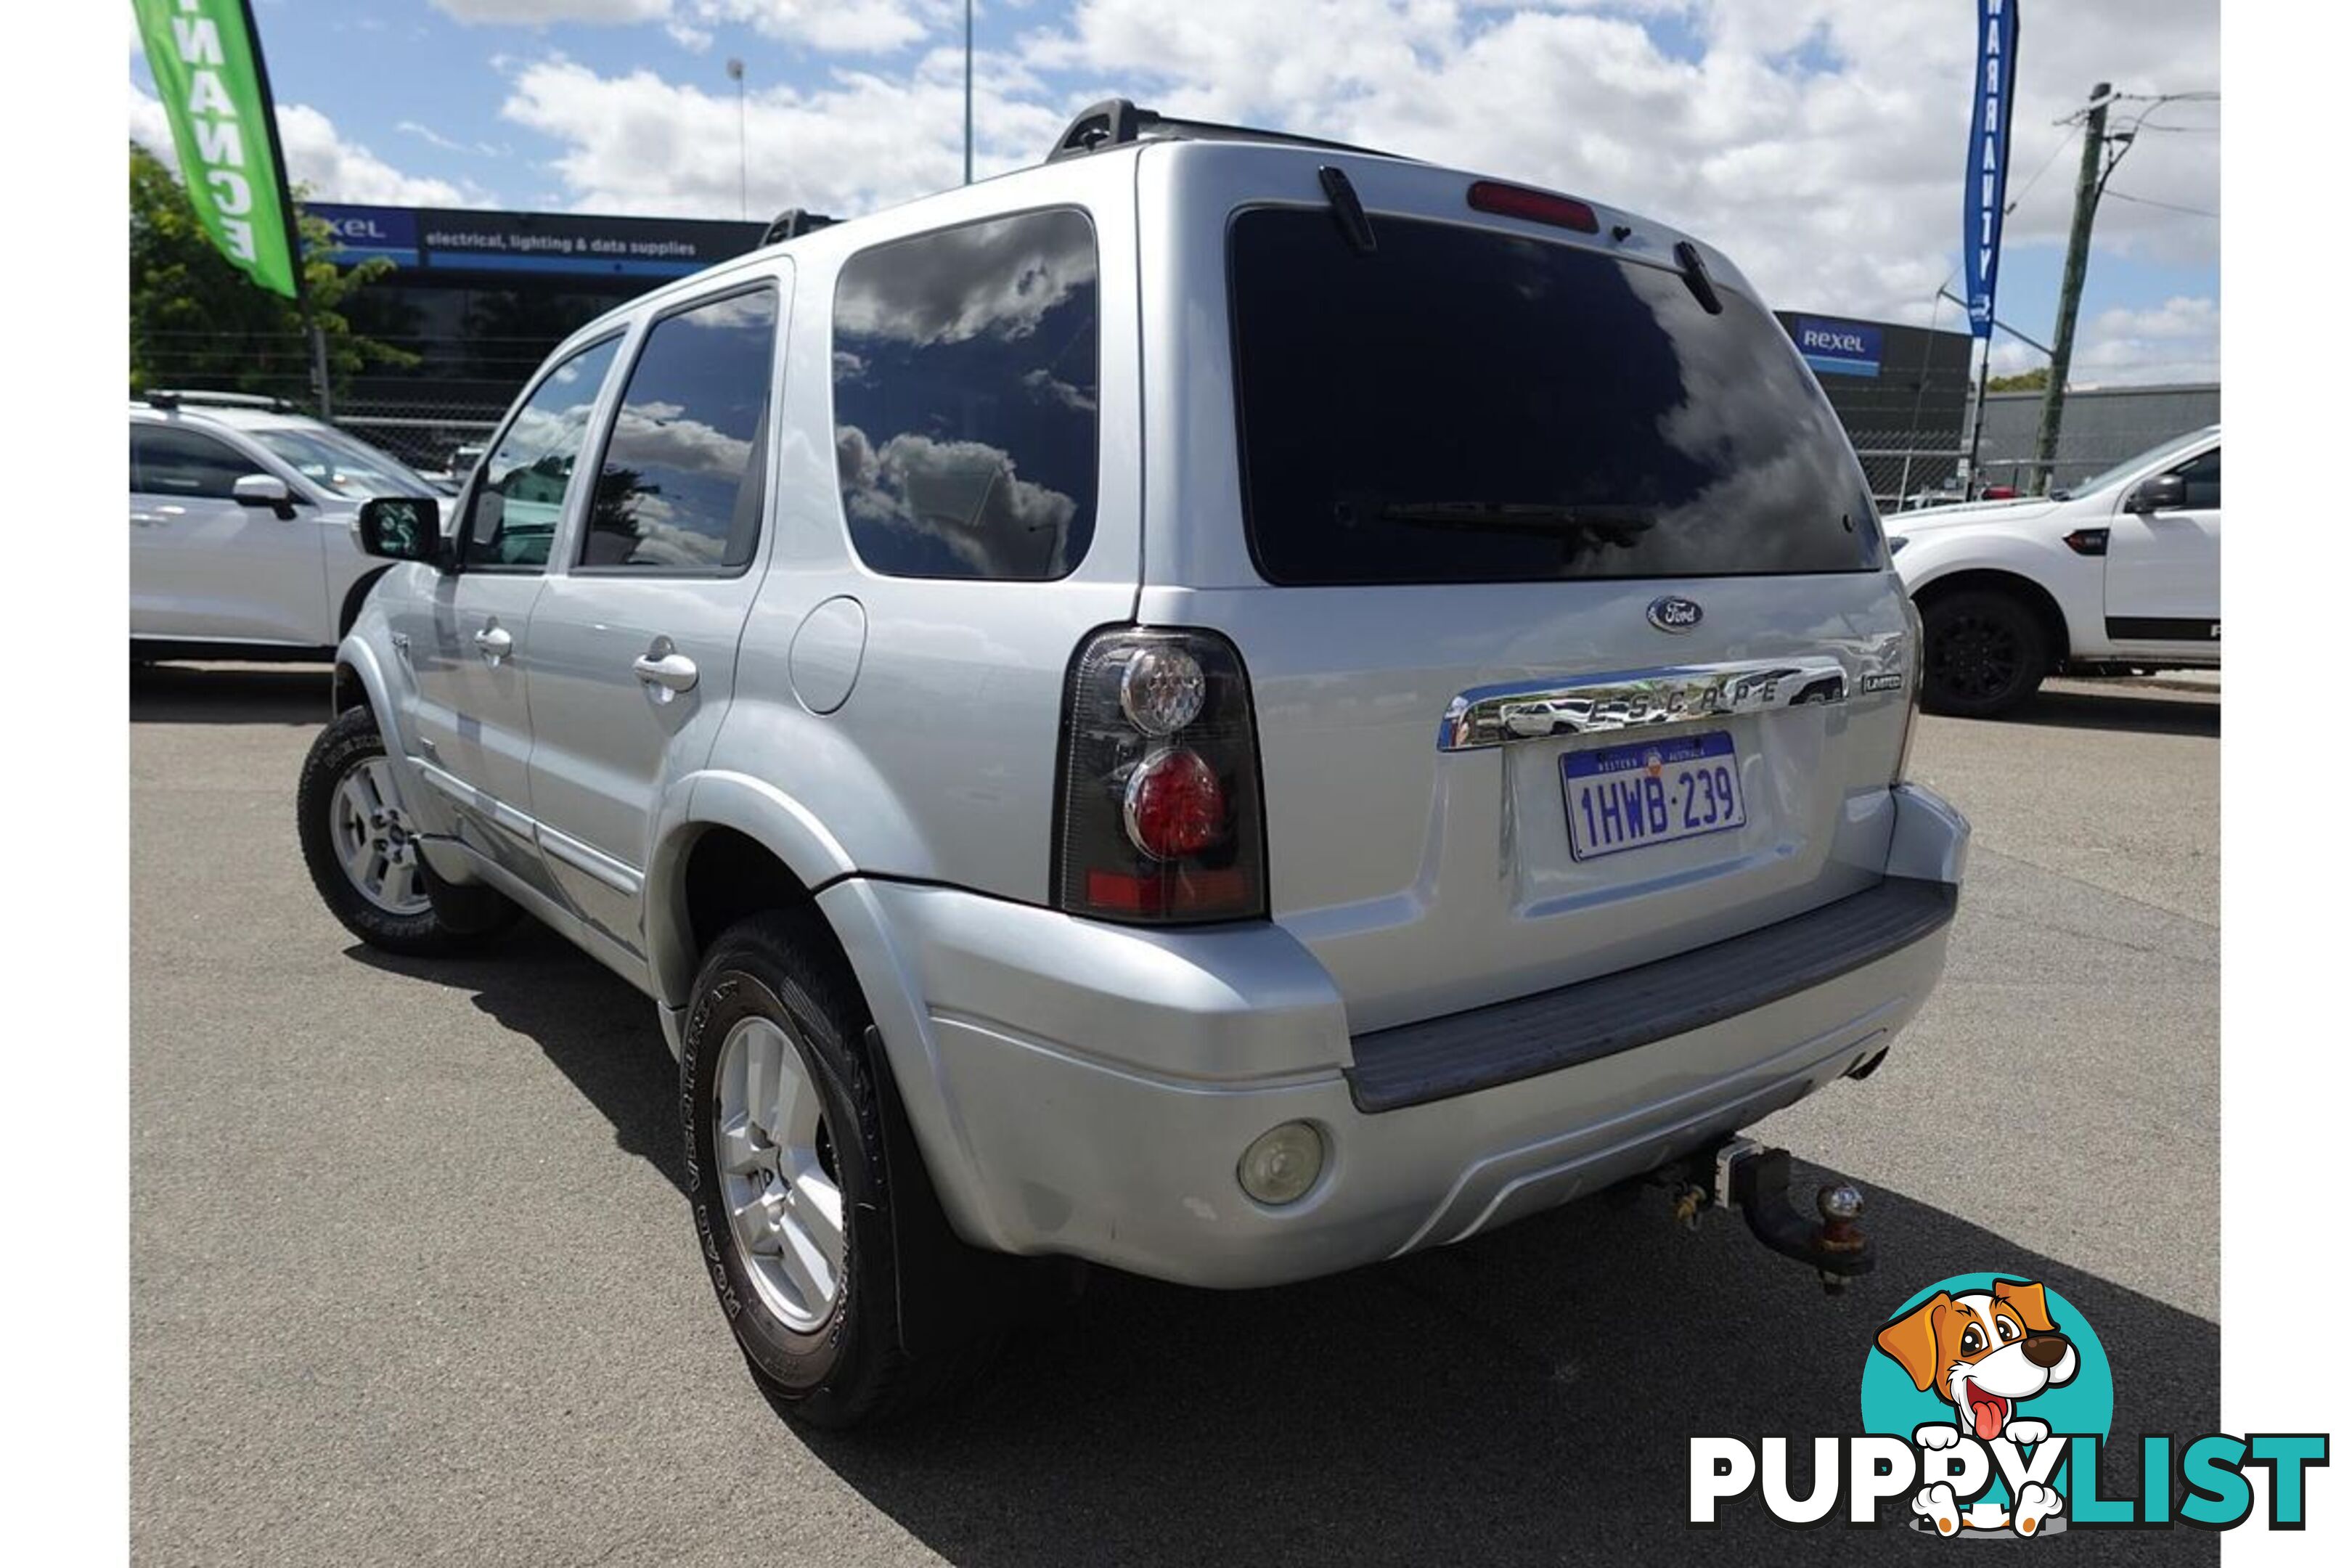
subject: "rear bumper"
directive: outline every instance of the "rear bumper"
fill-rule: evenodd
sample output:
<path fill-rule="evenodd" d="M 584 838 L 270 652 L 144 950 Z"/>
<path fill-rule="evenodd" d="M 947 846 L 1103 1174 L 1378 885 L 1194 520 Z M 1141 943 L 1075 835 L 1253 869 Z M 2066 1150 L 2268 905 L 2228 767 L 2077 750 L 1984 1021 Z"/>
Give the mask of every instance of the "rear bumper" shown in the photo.
<path fill-rule="evenodd" d="M 1968 835 L 1967 824 L 1932 794 L 1904 788 L 1888 874 L 1915 885 L 1885 898 L 1909 911 L 1898 939 L 1849 946 L 1844 962 L 1759 991 L 1737 1010 L 1654 1015 L 1675 1026 L 1480 1085 L 1454 1082 L 1444 1093 L 1367 1098 L 1362 1086 L 1381 1037 L 1350 1041 L 1339 994 L 1311 954 L 1276 926 L 1170 934 L 1114 928 L 947 889 L 847 881 L 822 895 L 837 925 L 870 933 L 849 941 L 944 1206 L 969 1240 L 1009 1252 L 1068 1254 L 1181 1283 L 1251 1287 L 1317 1276 L 1465 1237 L 1642 1173 L 1794 1101 L 1879 1053 L 1917 1010 L 1939 976 Z M 1316 1124 L 1328 1151 L 1322 1178 L 1301 1202 L 1274 1209 L 1249 1199 L 1234 1175 L 1241 1151 L 1267 1129 L 1291 1119 Z M 1514 1039 L 1542 1042 L 1544 1011 L 1556 1010 L 1561 1038 L 1591 1038 L 1579 1011 L 1591 986 L 1510 1004 Z M 1433 1040 L 1477 1015 L 1436 1021 Z"/>

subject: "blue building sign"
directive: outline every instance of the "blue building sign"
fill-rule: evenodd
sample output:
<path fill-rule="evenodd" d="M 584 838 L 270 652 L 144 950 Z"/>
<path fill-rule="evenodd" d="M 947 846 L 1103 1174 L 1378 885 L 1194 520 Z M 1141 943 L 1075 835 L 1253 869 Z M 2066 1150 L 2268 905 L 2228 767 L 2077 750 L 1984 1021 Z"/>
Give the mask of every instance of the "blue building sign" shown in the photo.
<path fill-rule="evenodd" d="M 1875 377 L 1880 374 L 1883 334 L 1879 327 L 1858 322 L 1799 316 L 1794 323 L 1793 335 L 1803 357 L 1818 374 L 1836 374 Z"/>
<path fill-rule="evenodd" d="M 335 237 L 335 258 L 348 265 L 380 258 L 404 271 L 490 271 L 656 279 L 683 276 L 755 247 L 764 226 L 750 223 L 451 209 L 422 209 L 310 202 L 305 211 L 325 219 Z"/>

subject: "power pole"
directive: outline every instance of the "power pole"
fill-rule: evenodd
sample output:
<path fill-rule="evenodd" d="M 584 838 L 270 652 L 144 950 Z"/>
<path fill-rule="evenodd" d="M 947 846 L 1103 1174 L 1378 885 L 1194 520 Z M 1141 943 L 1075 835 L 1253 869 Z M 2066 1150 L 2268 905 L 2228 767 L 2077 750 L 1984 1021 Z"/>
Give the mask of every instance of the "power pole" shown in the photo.
<path fill-rule="evenodd" d="M 2039 493 L 2050 491 L 2078 311 L 2087 266 L 2089 244 L 2098 198 L 2105 183 L 2103 163 L 2106 149 L 2106 121 L 2112 86 L 2103 81 L 2092 89 L 2068 247 L 2063 268 L 2048 379 L 2040 418 L 2036 448 Z"/>

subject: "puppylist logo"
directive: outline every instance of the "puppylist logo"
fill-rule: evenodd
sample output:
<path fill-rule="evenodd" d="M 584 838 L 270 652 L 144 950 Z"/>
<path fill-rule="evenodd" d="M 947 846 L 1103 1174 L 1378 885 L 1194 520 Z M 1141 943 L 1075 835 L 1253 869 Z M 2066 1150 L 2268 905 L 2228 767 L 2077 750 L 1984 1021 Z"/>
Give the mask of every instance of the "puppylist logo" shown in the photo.
<path fill-rule="evenodd" d="M 2043 1283 L 1985 1273 L 1948 1279 L 1917 1293 L 1878 1329 L 1862 1371 L 1860 1435 L 1811 1436 L 1811 1476 L 1806 1495 L 1796 1495 L 1789 1455 L 1801 1436 L 1703 1436 L 1691 1439 L 1688 1522 L 1712 1528 L 1724 1507 L 1754 1502 L 1784 1525 L 1872 1527 L 1892 1520 L 1916 1532 L 1944 1537 L 2042 1539 L 2076 1529 L 2235 1528 L 2250 1518 L 2256 1501 L 2247 1468 L 2268 1471 L 2268 1527 L 2297 1531 L 2305 1526 L 2306 1471 L 2328 1463 L 2326 1434 L 2206 1435 L 2183 1442 L 2172 1435 L 2145 1435 L 2138 1441 L 2137 1491 L 2108 1496 L 2100 1491 L 2101 1455 L 2107 1452 L 2115 1394 L 2107 1356 L 2086 1319 Z"/>

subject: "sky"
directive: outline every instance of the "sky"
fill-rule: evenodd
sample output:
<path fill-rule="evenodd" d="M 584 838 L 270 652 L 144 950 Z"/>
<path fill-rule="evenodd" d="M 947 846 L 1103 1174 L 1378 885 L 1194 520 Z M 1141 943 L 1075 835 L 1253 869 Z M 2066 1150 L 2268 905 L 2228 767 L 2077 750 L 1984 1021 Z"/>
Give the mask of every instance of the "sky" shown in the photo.
<path fill-rule="evenodd" d="M 1734 257 L 1774 308 L 1954 327 L 1964 314 L 1937 292 L 1958 282 L 1976 0 L 989 0 L 975 19 L 975 167 L 981 176 L 1034 163 L 1075 110 L 1102 98 L 1351 142 L 1593 198 L 1702 235 Z M 320 200 L 712 217 L 766 216 L 791 205 L 851 216 L 958 183 L 962 175 L 962 0 L 255 0 L 291 173 Z M 2120 100 L 2111 130 L 2145 113 L 2098 213 L 2072 375 L 2075 385 L 2219 379 L 2220 102 Z M 2021 7 L 2008 224 L 1998 314 L 2032 340 L 2050 341 L 2081 141 L 2069 117 L 2101 79 L 2131 95 L 2218 91 L 2219 0 L 2015 0 Z M 131 134 L 168 149 L 168 131 L 131 33 Z M 2042 353 L 1997 334 L 1997 374 L 2042 363 Z M 744 62 L 740 139 L 730 58 Z"/>

